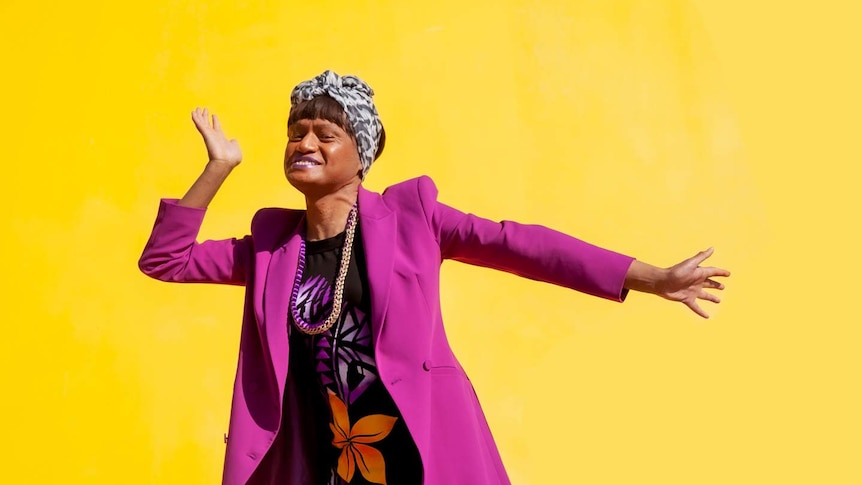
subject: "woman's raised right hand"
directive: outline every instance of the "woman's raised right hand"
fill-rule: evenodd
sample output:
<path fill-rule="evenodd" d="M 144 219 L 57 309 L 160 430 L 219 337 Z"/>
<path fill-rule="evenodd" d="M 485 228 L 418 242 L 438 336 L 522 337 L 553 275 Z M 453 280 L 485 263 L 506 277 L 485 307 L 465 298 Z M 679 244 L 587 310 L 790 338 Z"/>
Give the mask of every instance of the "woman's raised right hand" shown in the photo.
<path fill-rule="evenodd" d="M 198 107 L 192 113 L 192 119 L 197 129 L 202 136 L 205 143 L 210 161 L 216 161 L 225 164 L 231 168 L 237 167 L 242 160 L 242 152 L 236 139 L 227 139 L 223 131 L 218 118 L 214 113 L 211 117 L 211 124 L 210 121 L 210 115 L 207 108 L 202 109 Z"/>

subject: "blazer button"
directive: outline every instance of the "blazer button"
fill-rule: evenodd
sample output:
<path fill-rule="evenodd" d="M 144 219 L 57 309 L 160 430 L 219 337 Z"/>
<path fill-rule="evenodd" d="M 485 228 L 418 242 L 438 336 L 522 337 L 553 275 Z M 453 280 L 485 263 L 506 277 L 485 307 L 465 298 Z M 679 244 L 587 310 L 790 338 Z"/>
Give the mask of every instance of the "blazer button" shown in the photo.
<path fill-rule="evenodd" d="M 431 361 L 429 360 L 425 360 L 422 365 L 423 369 L 426 371 L 430 371 L 431 367 Z"/>

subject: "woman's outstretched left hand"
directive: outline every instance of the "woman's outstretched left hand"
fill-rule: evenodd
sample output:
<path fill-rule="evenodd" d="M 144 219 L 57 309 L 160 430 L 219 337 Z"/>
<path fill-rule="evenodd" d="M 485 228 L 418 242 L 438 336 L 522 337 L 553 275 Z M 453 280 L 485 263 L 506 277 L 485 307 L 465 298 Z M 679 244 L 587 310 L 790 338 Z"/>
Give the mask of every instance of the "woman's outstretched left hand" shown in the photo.
<path fill-rule="evenodd" d="M 712 278 L 730 276 L 730 272 L 722 268 L 700 266 L 703 262 L 713 254 L 713 247 L 668 268 L 660 268 L 634 259 L 626 275 L 625 287 L 631 290 L 655 294 L 669 300 L 683 303 L 700 316 L 706 318 L 710 316 L 698 305 L 698 300 L 704 300 L 716 303 L 720 302 L 719 297 L 705 290 L 723 290 L 726 286 Z"/>
<path fill-rule="evenodd" d="M 672 301 L 682 302 L 701 317 L 708 318 L 709 316 L 698 304 L 699 299 L 716 303 L 720 303 L 720 298 L 705 290 L 723 290 L 726 286 L 712 278 L 730 276 L 730 272 L 724 269 L 708 266 L 700 266 L 703 262 L 713 254 L 714 248 L 709 248 L 675 265 L 665 269 L 663 278 L 656 282 L 655 292 L 657 295 Z"/>

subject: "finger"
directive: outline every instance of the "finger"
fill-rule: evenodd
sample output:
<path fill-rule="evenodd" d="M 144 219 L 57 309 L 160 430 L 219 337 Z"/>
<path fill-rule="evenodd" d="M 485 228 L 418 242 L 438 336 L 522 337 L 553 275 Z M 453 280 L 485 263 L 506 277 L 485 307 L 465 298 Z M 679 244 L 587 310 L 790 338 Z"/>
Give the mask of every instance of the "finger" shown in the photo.
<path fill-rule="evenodd" d="M 704 287 L 707 288 L 721 290 L 725 289 L 725 285 L 719 282 L 710 279 L 706 279 L 704 283 Z"/>
<path fill-rule="evenodd" d="M 685 304 L 693 311 L 700 316 L 704 318 L 709 318 L 709 316 L 706 312 L 702 310 L 698 304 L 694 301 L 686 301 Z"/>
<path fill-rule="evenodd" d="M 701 292 L 698 298 L 718 304 L 721 302 L 720 298 L 713 294 L 703 291 L 705 292 Z"/>
<path fill-rule="evenodd" d="M 702 268 L 706 273 L 707 277 L 712 277 L 717 276 L 724 277 L 728 277 L 732 274 L 728 270 L 720 268 L 714 267 L 704 267 Z"/>
<path fill-rule="evenodd" d="M 222 130 L 220 122 L 218 118 L 214 113 L 212 116 L 213 126 L 218 132 L 222 132 Z"/>
<path fill-rule="evenodd" d="M 204 108 L 203 113 L 203 119 L 206 123 L 208 128 L 209 126 L 210 128 L 209 119 L 209 112 L 208 108 Z"/>
<path fill-rule="evenodd" d="M 198 108 L 192 112 L 192 120 L 195 126 L 200 133 L 204 133 L 205 126 L 205 122 L 202 118 L 200 108 Z"/>
<path fill-rule="evenodd" d="M 706 250 L 699 252 L 689 260 L 695 263 L 699 266 L 701 263 L 712 255 L 714 251 L 714 247 L 711 247 Z"/>

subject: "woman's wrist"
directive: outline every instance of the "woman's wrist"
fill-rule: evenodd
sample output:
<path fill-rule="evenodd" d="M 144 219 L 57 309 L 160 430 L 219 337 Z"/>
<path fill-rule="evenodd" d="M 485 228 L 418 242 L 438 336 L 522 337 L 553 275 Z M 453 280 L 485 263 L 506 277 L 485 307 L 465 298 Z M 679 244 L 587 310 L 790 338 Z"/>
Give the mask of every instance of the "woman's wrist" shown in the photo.
<path fill-rule="evenodd" d="M 647 293 L 658 294 L 661 292 L 662 284 L 666 280 L 668 272 L 667 268 L 660 268 L 634 259 L 627 273 L 625 279 L 624 287 L 630 290 Z"/>
<path fill-rule="evenodd" d="M 228 174 L 238 165 L 235 163 L 233 163 L 224 159 L 211 158 L 205 167 L 205 171 L 219 172 L 223 172 Z"/>

